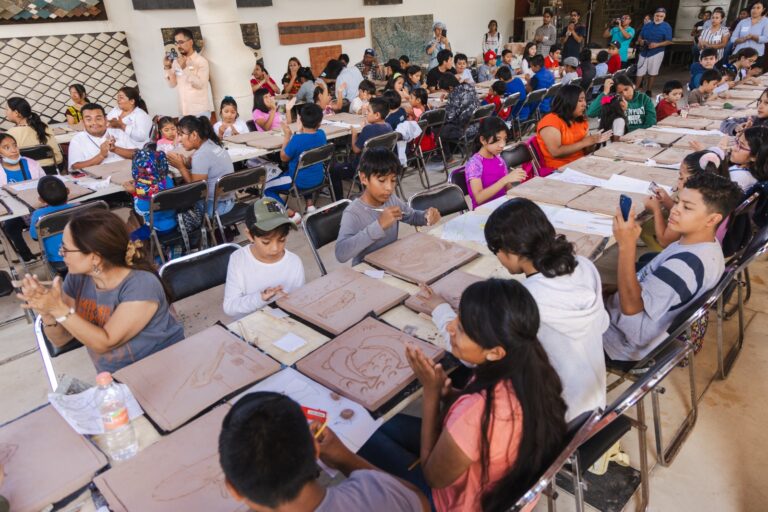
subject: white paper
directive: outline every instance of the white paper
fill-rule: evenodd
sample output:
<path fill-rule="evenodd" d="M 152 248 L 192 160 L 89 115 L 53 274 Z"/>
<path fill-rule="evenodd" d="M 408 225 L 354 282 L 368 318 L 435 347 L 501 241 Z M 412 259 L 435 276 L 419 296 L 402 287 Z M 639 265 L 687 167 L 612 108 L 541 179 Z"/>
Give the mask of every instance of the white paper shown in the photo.
<path fill-rule="evenodd" d="M 447 222 L 443 226 L 441 236 L 442 239 L 453 241 L 471 241 L 483 244 L 485 243 L 484 228 L 490 215 L 484 212 L 476 211 L 457 216 Z"/>
<path fill-rule="evenodd" d="M 48 398 L 50 403 L 75 431 L 81 434 L 95 435 L 104 433 L 103 425 L 99 410 L 95 400 L 96 387 L 92 387 L 78 394 L 66 395 L 55 393 L 49 393 Z M 130 420 L 133 420 L 143 415 L 143 411 L 126 384 L 115 384 L 123 390 Z"/>
<path fill-rule="evenodd" d="M 478 206 L 475 211 L 482 211 L 489 214 L 495 210 L 511 198 L 505 195 L 488 202 Z"/>
<path fill-rule="evenodd" d="M 277 347 L 286 352 L 291 353 L 301 348 L 307 344 L 307 341 L 292 332 L 288 332 L 283 336 L 272 344 Z"/>
<path fill-rule="evenodd" d="M 718 95 L 726 92 L 730 89 L 728 83 L 723 83 L 715 88 L 713 91 L 713 95 Z"/>
<path fill-rule="evenodd" d="M 95 191 L 107 188 L 110 185 L 112 176 L 107 176 L 106 178 L 98 180 L 78 180 L 77 184 L 91 189 Z"/>
<path fill-rule="evenodd" d="M 539 204 L 547 217 L 556 229 L 560 229 L 607 237 L 612 235 L 612 217 L 605 215 L 577 210 L 570 208 Z"/>
<path fill-rule="evenodd" d="M 546 178 L 570 183 L 591 186 L 604 187 L 607 180 L 594 177 L 579 171 L 570 168 L 566 168 L 565 171 L 553 173 Z"/>
<path fill-rule="evenodd" d="M 383 279 L 385 275 L 385 271 L 381 270 L 369 269 L 364 271 L 364 274 L 372 278 L 377 279 Z"/>
<path fill-rule="evenodd" d="M 295 370 L 288 367 L 260 382 L 232 400 L 233 404 L 246 394 L 258 391 L 271 391 L 285 394 L 303 406 L 328 412 L 327 425 L 351 451 L 357 452 L 375 431 L 379 427 L 380 421 L 375 421 L 365 408 L 355 402 L 334 393 L 333 396 L 339 396 L 338 400 L 333 400 L 331 390 L 307 377 Z M 350 419 L 343 419 L 340 415 L 344 409 L 350 409 L 354 413 Z"/>
<path fill-rule="evenodd" d="M 680 163 L 670 164 L 661 164 L 657 163 L 654 159 L 648 159 L 645 163 L 646 166 L 656 167 L 661 168 L 665 168 L 675 170 L 679 170 L 680 166 Z"/>
<path fill-rule="evenodd" d="M 262 310 L 269 314 L 275 318 L 280 319 L 289 317 L 289 314 L 288 314 L 284 311 L 278 308 L 266 307 Z"/>
<path fill-rule="evenodd" d="M 684 128 L 655 126 L 649 129 L 663 132 L 670 133 L 686 135 L 723 135 L 721 131 L 715 130 L 701 130 Z"/>
<path fill-rule="evenodd" d="M 643 180 L 619 175 L 613 175 L 608 181 L 604 188 L 612 190 L 648 195 L 650 194 L 650 181 Z M 671 188 L 666 186 L 660 185 L 662 187 L 669 193 L 671 193 Z"/>

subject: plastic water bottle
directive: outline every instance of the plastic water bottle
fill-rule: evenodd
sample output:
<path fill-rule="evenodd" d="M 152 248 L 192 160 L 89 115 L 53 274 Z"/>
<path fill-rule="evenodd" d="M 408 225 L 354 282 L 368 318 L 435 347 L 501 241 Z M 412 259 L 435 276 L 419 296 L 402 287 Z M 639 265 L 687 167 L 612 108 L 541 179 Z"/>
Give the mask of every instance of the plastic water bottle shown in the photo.
<path fill-rule="evenodd" d="M 95 400 L 101 416 L 104 427 L 104 438 L 108 454 L 112 459 L 117 461 L 129 459 L 138 452 L 138 443 L 133 426 L 130 421 L 124 394 L 121 388 L 114 384 L 111 374 L 107 372 L 103 372 L 97 375 L 96 381 L 98 388 L 95 395 Z"/>

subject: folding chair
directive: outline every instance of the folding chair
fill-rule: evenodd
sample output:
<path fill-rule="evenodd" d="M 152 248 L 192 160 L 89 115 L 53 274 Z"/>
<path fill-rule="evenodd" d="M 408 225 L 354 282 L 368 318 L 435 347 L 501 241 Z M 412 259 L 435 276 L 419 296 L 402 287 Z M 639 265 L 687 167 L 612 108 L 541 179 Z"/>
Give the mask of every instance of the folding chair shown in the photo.
<path fill-rule="evenodd" d="M 547 89 L 540 89 L 530 92 L 524 101 L 518 114 L 515 118 L 519 131 L 519 136 L 522 137 L 526 134 L 529 127 L 531 126 L 535 126 L 538 121 L 537 115 L 538 109 L 538 105 L 544 98 L 547 92 Z M 527 119 L 521 121 L 519 116 L 522 111 L 526 109 L 527 106 L 529 110 L 529 114 Z"/>
<path fill-rule="evenodd" d="M 436 208 L 442 217 L 457 213 L 463 213 L 469 211 L 465 198 L 465 195 L 461 188 L 452 184 L 446 184 L 437 189 L 418 192 L 410 197 L 408 201 L 409 206 L 416 210 L 425 210 L 431 207 Z"/>
<path fill-rule="evenodd" d="M 426 131 L 434 135 L 435 147 L 429 150 L 423 150 L 420 146 L 415 148 L 418 154 L 424 170 L 428 161 L 438 150 L 443 163 L 443 168 L 447 178 L 448 173 L 447 168 L 447 163 L 441 137 L 441 133 L 446 117 L 446 112 L 444 108 L 439 108 L 425 111 L 421 116 L 420 121 L 426 121 Z"/>
<path fill-rule="evenodd" d="M 235 243 L 226 243 L 202 250 L 198 252 L 180 257 L 170 261 L 161 266 L 158 273 L 171 294 L 171 302 L 176 302 L 220 285 L 225 284 L 229 260 L 232 254 L 242 247 Z"/>
<path fill-rule="evenodd" d="M 601 91 L 604 84 L 607 79 L 611 78 L 611 74 L 604 74 L 606 75 L 601 75 L 594 77 L 587 91 L 593 91 L 597 87 L 598 92 Z"/>
<path fill-rule="evenodd" d="M 465 166 L 461 166 L 452 170 L 449 178 L 451 183 L 452 184 L 460 188 L 465 196 L 469 194 L 466 182 L 466 173 Z"/>
<path fill-rule="evenodd" d="M 546 493 L 550 502 L 550 510 L 554 510 L 553 501 L 557 498 L 554 489 L 555 479 L 558 473 L 573 456 L 575 452 L 588 438 L 595 428 L 601 416 L 598 410 L 584 413 L 571 422 L 563 443 L 563 448 L 549 464 L 535 483 L 507 510 L 511 512 L 520 511 L 532 505 L 542 493 Z"/>
<path fill-rule="evenodd" d="M 422 187 L 429 189 L 431 186 L 428 175 L 419 154 L 419 150 L 423 140 L 427 134 L 428 121 L 424 119 L 420 119 L 417 123 L 422 132 L 409 143 L 406 149 L 406 164 L 402 170 L 402 175 L 398 177 L 397 188 L 398 186 L 398 194 L 401 198 L 405 195 L 402 189 L 402 179 L 405 179 L 407 169 L 414 169 L 418 174 Z"/>
<path fill-rule="evenodd" d="M 462 154 L 462 165 L 468 160 L 472 152 L 472 145 L 477 137 L 476 132 L 474 136 L 469 136 L 472 127 L 480 124 L 482 120 L 492 116 L 495 110 L 495 105 L 491 104 L 478 106 L 471 115 L 462 131 L 462 135 L 458 142 L 458 146 Z"/>
<path fill-rule="evenodd" d="M 303 216 L 306 210 L 305 203 L 302 197 L 307 194 L 313 194 L 315 197 L 322 189 L 328 189 L 333 202 L 336 200 L 334 191 L 330 181 L 329 172 L 329 166 L 333 158 L 335 145 L 332 142 L 323 146 L 306 151 L 300 154 L 298 163 L 292 178 L 292 183 L 289 192 L 289 196 L 293 196 L 299 205 L 300 212 Z M 323 169 L 323 181 L 316 186 L 305 189 L 299 189 L 297 185 L 297 179 L 299 172 L 313 165 L 321 165 Z"/>
<path fill-rule="evenodd" d="M 38 315 L 34 321 L 34 330 L 37 344 L 43 363 L 46 374 L 52 391 L 56 390 L 58 386 L 58 379 L 52 364 L 52 359 L 66 353 L 81 347 L 83 345 L 78 341 L 73 339 L 64 345 L 60 346 L 54 345 L 45 335 L 42 321 L 42 317 Z"/>
<path fill-rule="evenodd" d="M 378 147 L 383 147 L 388 149 L 394 153 L 398 139 L 398 133 L 394 131 L 370 138 L 366 141 L 362 150 L 360 158 L 362 159 L 362 157 L 368 149 Z M 347 193 L 347 198 L 350 198 L 354 186 L 357 185 L 358 189 L 362 191 L 362 186 L 359 179 L 359 177 L 356 173 Z M 336 199 L 334 195 L 334 200 Z"/>
<path fill-rule="evenodd" d="M 349 199 L 342 199 L 316 210 L 304 217 L 302 224 L 304 232 L 309 242 L 314 257 L 320 269 L 322 275 L 326 275 L 327 271 L 319 255 L 319 249 L 328 244 L 335 241 L 338 237 L 343 211 L 352 203 Z"/>
<path fill-rule="evenodd" d="M 525 163 L 531 162 L 532 158 L 530 151 L 527 144 L 523 142 L 519 142 L 512 147 L 504 150 L 501 154 L 502 159 L 504 160 L 508 168 L 514 168 L 519 167 Z"/>
<path fill-rule="evenodd" d="M 67 268 L 63 261 L 58 261 L 52 262 L 50 259 L 52 255 L 48 253 L 45 242 L 52 237 L 62 234 L 66 226 L 70 219 L 82 213 L 97 208 L 106 210 L 110 209 L 105 201 L 93 201 L 54 212 L 44 215 L 37 220 L 36 224 L 36 228 L 40 250 L 51 278 L 57 275 L 64 277 L 67 273 Z M 58 255 L 58 248 L 57 251 L 55 255 Z"/>
<path fill-rule="evenodd" d="M 20 155 L 33 160 L 40 161 L 49 159 L 54 160 L 54 154 L 53 149 L 48 145 L 42 144 L 40 145 L 31 146 L 24 148 L 20 148 Z M 43 169 L 46 175 L 57 175 L 59 174 L 57 166 L 54 164 L 43 166 Z"/>
<path fill-rule="evenodd" d="M 218 229 L 221 241 L 226 240 L 224 229 L 245 221 L 246 213 L 249 207 L 262 195 L 266 174 L 266 170 L 262 167 L 256 167 L 221 176 L 217 180 L 214 195 L 214 229 Z M 221 197 L 225 194 L 232 194 L 254 187 L 260 192 L 257 196 L 253 195 L 249 198 L 236 200 L 233 209 L 224 214 L 219 214 L 216 208 Z"/>
<path fill-rule="evenodd" d="M 512 111 L 519 101 L 520 93 L 518 92 L 505 97 L 504 98 L 501 104 L 500 113 L 507 109 L 510 109 L 510 115 L 504 120 L 508 125 L 513 132 L 516 133 L 520 130 L 516 130 L 515 122 L 515 118 L 512 114 Z"/>
<path fill-rule="evenodd" d="M 151 197 L 150 204 L 150 230 L 151 234 L 150 256 L 153 260 L 156 250 L 162 263 L 166 262 L 163 246 L 182 244 L 188 253 L 195 246 L 201 248 L 207 247 L 207 235 L 209 227 L 209 220 L 204 208 L 207 202 L 207 181 L 198 181 L 158 192 Z M 199 232 L 189 234 L 180 221 L 175 229 L 161 235 L 154 229 L 156 212 L 170 210 L 177 212 L 177 219 L 181 220 L 181 212 L 197 207 L 200 201 L 203 205 L 203 221 Z"/>
<path fill-rule="evenodd" d="M 574 79 L 567 85 L 574 85 L 580 87 L 581 87 L 582 79 L 583 78 L 579 77 Z"/>

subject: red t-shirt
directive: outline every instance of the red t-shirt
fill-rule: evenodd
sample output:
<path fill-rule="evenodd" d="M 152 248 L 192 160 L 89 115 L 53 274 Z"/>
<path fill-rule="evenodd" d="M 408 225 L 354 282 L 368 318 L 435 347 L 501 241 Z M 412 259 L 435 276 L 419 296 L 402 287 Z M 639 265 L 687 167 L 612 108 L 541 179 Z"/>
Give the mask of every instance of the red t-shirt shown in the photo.
<path fill-rule="evenodd" d="M 501 119 L 506 120 L 509 116 L 511 109 L 506 107 L 504 110 L 501 110 L 502 103 L 503 101 L 501 96 L 496 95 L 492 93 L 489 93 L 484 100 L 486 104 L 495 104 L 495 112 Z"/>
<path fill-rule="evenodd" d="M 621 69 L 621 59 L 618 53 L 613 55 L 609 59 L 607 63 L 609 73 L 614 73 Z"/>
<path fill-rule="evenodd" d="M 544 60 L 544 62 L 545 68 L 550 69 L 559 67 L 559 62 L 554 59 L 553 59 L 551 55 L 547 55 Z"/>
<path fill-rule="evenodd" d="M 679 110 L 677 107 L 677 105 L 671 102 L 666 99 L 661 99 L 657 105 L 656 110 L 657 122 L 658 122 L 670 116 L 679 114 Z"/>

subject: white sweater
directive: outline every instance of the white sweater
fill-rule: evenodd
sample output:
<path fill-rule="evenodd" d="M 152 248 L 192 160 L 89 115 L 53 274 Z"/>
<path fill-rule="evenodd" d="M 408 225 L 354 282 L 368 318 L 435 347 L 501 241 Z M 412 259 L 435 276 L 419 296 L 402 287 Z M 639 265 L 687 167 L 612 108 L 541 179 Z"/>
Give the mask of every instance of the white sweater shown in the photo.
<path fill-rule="evenodd" d="M 278 286 L 282 286 L 284 292 L 288 293 L 305 285 L 305 278 L 303 266 L 300 258 L 295 254 L 286 250 L 282 259 L 275 263 L 265 263 L 258 260 L 252 254 L 250 246 L 246 246 L 233 253 L 228 265 L 223 307 L 225 313 L 230 316 L 243 316 L 263 307 L 268 303 L 261 299 L 261 294 L 265 289 Z"/>

